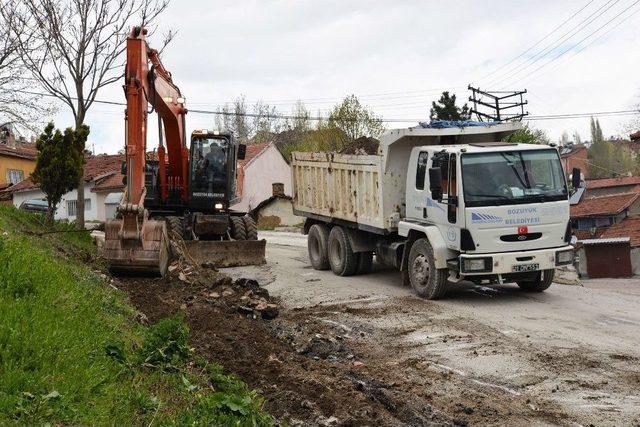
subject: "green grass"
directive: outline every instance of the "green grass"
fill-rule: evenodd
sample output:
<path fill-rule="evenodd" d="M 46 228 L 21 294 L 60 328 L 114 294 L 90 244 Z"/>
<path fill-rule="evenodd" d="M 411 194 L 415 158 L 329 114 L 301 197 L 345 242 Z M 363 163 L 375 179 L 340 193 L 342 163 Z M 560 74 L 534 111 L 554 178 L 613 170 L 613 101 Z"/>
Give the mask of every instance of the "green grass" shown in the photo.
<path fill-rule="evenodd" d="M 72 225 L 57 224 L 54 230 L 63 232 L 39 235 L 44 230 L 41 217 L 0 205 L 0 424 L 163 424 L 271 425 L 273 419 L 261 410 L 263 399 L 235 377 L 224 375 L 218 366 L 195 356 L 188 345 L 189 330 L 180 317 L 163 320 L 146 329 L 132 320 L 135 311 L 124 302 L 124 295 L 109 287 L 99 273 L 88 266 L 97 258 L 88 233 L 71 232 Z"/>

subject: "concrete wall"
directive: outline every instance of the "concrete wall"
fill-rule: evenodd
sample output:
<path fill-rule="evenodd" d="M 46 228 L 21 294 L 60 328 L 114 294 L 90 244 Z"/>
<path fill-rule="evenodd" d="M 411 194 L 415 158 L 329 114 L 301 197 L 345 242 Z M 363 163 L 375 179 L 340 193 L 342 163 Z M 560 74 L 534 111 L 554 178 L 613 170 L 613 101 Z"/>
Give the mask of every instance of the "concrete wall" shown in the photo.
<path fill-rule="evenodd" d="M 631 262 L 632 270 L 633 275 L 640 275 L 640 247 L 634 247 L 636 248 L 631 248 L 630 254 L 631 258 Z"/>
<path fill-rule="evenodd" d="M 232 207 L 233 210 L 247 212 L 256 207 L 258 204 L 272 196 L 272 184 L 278 182 L 283 183 L 285 188 L 285 194 L 291 195 L 291 174 L 289 165 L 275 146 L 271 144 L 265 150 L 246 165 L 244 169 L 244 175 L 243 192 L 241 201 Z"/>
<path fill-rule="evenodd" d="M 258 224 L 259 228 L 271 228 L 279 226 L 294 226 L 302 224 L 305 218 L 293 214 L 293 205 L 291 200 L 280 198 L 276 198 L 261 209 L 258 213 Z"/>
<path fill-rule="evenodd" d="M 104 221 L 104 196 L 90 191 L 94 184 L 85 185 L 85 199 L 91 199 L 91 206 L 89 210 L 85 210 L 85 221 Z M 73 221 L 77 218 L 74 216 L 69 216 L 67 209 L 67 201 L 76 200 L 78 195 L 75 189 L 70 192 L 65 194 L 58 206 L 54 218 L 57 220 L 66 220 Z M 45 199 L 44 193 L 38 189 L 13 193 L 13 203 L 15 207 L 19 207 L 22 202 L 31 199 Z"/>

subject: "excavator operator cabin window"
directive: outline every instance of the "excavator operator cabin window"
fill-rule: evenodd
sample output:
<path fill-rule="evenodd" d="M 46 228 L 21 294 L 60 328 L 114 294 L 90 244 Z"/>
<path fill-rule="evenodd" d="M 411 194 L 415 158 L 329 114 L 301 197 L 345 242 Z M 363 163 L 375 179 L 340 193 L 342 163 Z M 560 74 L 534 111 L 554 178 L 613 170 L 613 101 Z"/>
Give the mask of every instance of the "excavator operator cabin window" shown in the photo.
<path fill-rule="evenodd" d="M 425 179 L 427 167 L 427 163 L 428 153 L 426 152 L 420 152 L 418 158 L 417 164 L 416 179 L 416 189 L 420 190 L 424 190 L 425 183 Z"/>

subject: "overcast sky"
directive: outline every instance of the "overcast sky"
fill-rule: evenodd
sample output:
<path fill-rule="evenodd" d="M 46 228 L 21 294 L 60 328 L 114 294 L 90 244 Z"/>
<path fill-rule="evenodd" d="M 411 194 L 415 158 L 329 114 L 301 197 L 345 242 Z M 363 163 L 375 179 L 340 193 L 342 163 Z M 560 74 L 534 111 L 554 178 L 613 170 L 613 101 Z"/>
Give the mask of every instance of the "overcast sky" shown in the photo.
<path fill-rule="evenodd" d="M 186 97 L 188 108 L 213 110 L 243 94 L 249 103 L 261 100 L 276 105 L 282 112 L 289 113 L 296 99 L 301 99 L 312 112 L 329 109 L 346 95 L 353 93 L 383 118 L 428 119 L 430 103 L 448 88 L 463 100 L 469 96 L 466 86 L 471 83 L 490 89 L 528 89 L 528 110 L 533 115 L 540 115 L 629 109 L 640 102 L 640 12 L 640 0 L 486 1 L 293 1 L 245 1 L 175 0 L 159 21 L 160 31 L 177 30 L 177 37 L 164 52 L 163 61 Z M 114 153 L 123 147 L 123 108 L 116 106 L 94 105 L 87 120 L 92 130 L 90 141 L 98 152 Z M 564 129 L 571 134 L 575 129 L 588 140 L 588 118 L 541 121 L 533 123 L 556 140 Z M 600 119 L 605 135 L 618 134 L 631 117 L 604 117 Z M 213 116 L 190 113 L 187 117 L 187 129 L 213 128 Z M 98 98 L 107 100 L 125 100 L 119 83 L 104 89 Z M 62 108 L 56 120 L 60 127 L 72 124 L 70 116 Z M 528 52 L 522 54 L 583 7 L 580 13 Z M 150 133 L 148 147 L 157 146 L 156 133 Z M 387 128 L 410 126 L 409 123 L 386 123 Z M 159 34 L 148 40 L 153 47 L 161 42 Z M 599 32 L 578 43 L 599 28 Z"/>

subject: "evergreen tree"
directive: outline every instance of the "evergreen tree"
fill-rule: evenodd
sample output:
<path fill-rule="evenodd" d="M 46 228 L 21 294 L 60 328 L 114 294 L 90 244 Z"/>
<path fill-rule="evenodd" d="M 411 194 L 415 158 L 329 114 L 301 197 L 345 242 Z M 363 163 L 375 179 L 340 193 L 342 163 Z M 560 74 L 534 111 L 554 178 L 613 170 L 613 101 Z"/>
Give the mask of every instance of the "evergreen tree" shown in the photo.
<path fill-rule="evenodd" d="M 452 120 L 452 121 L 469 120 L 471 116 L 471 112 L 466 103 L 461 108 L 456 105 L 456 95 L 454 94 L 450 95 L 448 91 L 444 91 L 437 102 L 432 102 L 432 106 L 430 112 L 430 120 Z"/>
<path fill-rule="evenodd" d="M 600 124 L 598 120 L 591 117 L 590 126 L 591 135 L 592 143 L 602 142 L 604 141 L 602 129 L 601 130 Z"/>
<path fill-rule="evenodd" d="M 68 127 L 63 134 L 56 128 L 53 123 L 49 123 L 36 142 L 36 147 L 38 152 L 35 169 L 30 178 L 45 193 L 48 205 L 48 209 L 46 217 L 47 223 L 52 224 L 55 211 L 63 195 L 75 188 L 81 177 L 84 161 L 83 151 L 89 132 L 89 127 L 81 124 L 75 131 Z"/>

